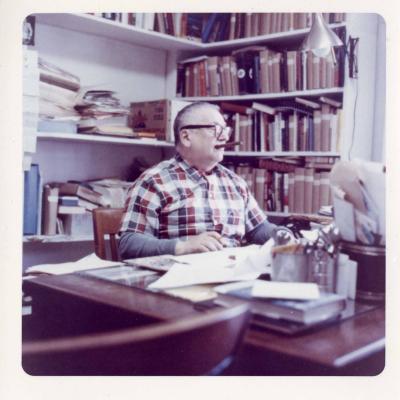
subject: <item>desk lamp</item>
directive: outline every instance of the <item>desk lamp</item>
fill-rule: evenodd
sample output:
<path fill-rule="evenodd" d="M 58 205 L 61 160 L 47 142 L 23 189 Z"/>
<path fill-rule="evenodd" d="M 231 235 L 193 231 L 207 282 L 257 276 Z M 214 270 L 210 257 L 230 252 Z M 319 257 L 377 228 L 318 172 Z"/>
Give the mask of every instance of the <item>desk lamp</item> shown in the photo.
<path fill-rule="evenodd" d="M 301 50 L 306 51 L 310 50 L 318 57 L 326 57 L 330 52 L 332 55 L 334 63 L 336 63 L 336 58 L 333 51 L 333 46 L 340 46 L 344 45 L 342 41 L 333 31 L 328 25 L 324 19 L 321 13 L 315 13 L 310 31 L 304 40 L 301 46 Z"/>

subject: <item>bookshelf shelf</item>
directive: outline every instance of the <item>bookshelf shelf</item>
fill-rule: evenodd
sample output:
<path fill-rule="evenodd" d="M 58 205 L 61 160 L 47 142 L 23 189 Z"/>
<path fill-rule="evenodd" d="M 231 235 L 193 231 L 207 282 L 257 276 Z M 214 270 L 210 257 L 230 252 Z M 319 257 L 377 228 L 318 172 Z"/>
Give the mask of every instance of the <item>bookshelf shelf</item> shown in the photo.
<path fill-rule="evenodd" d="M 40 140 L 68 141 L 86 142 L 97 143 L 120 144 L 124 144 L 138 146 L 144 146 L 167 147 L 172 147 L 175 146 L 171 143 L 163 141 L 147 139 L 139 139 L 119 137 L 104 136 L 100 135 L 95 135 L 72 133 L 67 133 L 49 132 L 51 133 L 38 132 L 37 137 Z"/>
<path fill-rule="evenodd" d="M 220 96 L 198 97 L 179 97 L 180 100 L 191 101 L 238 101 L 242 102 L 247 100 L 248 101 L 267 100 L 284 99 L 288 99 L 298 97 L 317 97 L 327 95 L 340 95 L 344 93 L 344 89 L 340 87 L 320 89 L 297 91 L 285 92 L 273 93 L 251 94 L 235 96 Z"/>
<path fill-rule="evenodd" d="M 87 236 L 81 236 L 61 235 L 39 235 L 23 236 L 23 243 L 55 243 L 76 242 L 84 242 L 93 241 L 93 236 L 85 235 Z"/>
<path fill-rule="evenodd" d="M 36 14 L 37 22 L 46 25 L 56 26 L 57 27 L 103 37 L 155 49 L 178 50 L 198 50 L 202 48 L 202 44 L 192 41 L 132 26 L 86 14 L 55 14 L 48 13 L 44 14 Z"/>
<path fill-rule="evenodd" d="M 283 46 L 299 42 L 303 39 L 305 35 L 309 32 L 310 28 L 299 29 L 283 32 L 278 32 L 265 35 L 261 35 L 252 37 L 209 43 L 202 44 L 202 48 L 208 51 L 217 50 L 231 50 L 237 48 L 260 44 L 266 44 L 273 43 L 274 45 Z M 345 26 L 346 22 L 342 22 L 328 25 L 332 28 L 337 28 Z"/>
<path fill-rule="evenodd" d="M 243 151 L 226 151 L 225 154 L 227 156 L 231 156 L 252 157 L 261 158 L 266 157 L 264 158 L 275 157 L 304 157 L 309 156 L 316 157 L 320 156 L 327 157 L 340 157 L 340 154 L 336 152 L 328 152 L 306 151 L 269 151 L 265 152 L 257 151 L 251 151 L 247 152 Z"/>
<path fill-rule="evenodd" d="M 140 28 L 133 26 L 87 14 L 57 13 L 48 13 L 44 14 L 36 14 L 37 21 L 42 24 L 55 26 L 66 29 L 104 37 L 152 48 L 172 50 L 199 50 L 214 51 L 226 50 L 263 43 L 273 43 L 281 46 L 301 40 L 309 30 L 309 28 L 295 30 L 232 40 L 228 40 L 210 43 L 202 43 L 157 32 Z M 333 28 L 345 26 L 345 22 L 341 23 L 329 24 Z"/>

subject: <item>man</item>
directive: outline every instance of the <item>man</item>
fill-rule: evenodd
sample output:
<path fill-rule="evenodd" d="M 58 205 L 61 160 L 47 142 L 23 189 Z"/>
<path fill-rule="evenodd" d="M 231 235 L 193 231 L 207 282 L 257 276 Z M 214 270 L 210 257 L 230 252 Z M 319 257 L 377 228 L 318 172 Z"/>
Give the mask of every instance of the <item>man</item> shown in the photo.
<path fill-rule="evenodd" d="M 269 237 L 275 225 L 269 223 L 253 197 L 243 179 L 219 163 L 223 159 L 225 143 L 229 140 L 231 132 L 217 106 L 211 104 L 198 102 L 187 106 L 179 112 L 174 122 L 175 143 L 177 152 L 174 158 L 164 161 L 144 172 L 135 182 L 128 195 L 119 244 L 120 255 L 123 259 L 165 254 L 181 255 L 190 253 L 220 250 L 224 247 L 240 246 L 242 242 L 263 244 Z"/>

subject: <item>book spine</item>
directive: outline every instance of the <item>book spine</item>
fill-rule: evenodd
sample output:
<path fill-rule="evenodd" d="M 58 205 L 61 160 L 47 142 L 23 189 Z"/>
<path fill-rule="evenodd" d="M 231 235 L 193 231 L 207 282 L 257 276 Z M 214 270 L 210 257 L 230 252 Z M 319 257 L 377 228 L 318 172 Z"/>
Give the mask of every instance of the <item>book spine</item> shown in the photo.
<path fill-rule="evenodd" d="M 23 235 L 34 235 L 38 233 L 38 220 L 39 198 L 39 193 L 40 177 L 39 166 L 36 164 L 32 164 L 29 170 L 24 172 L 24 186 L 23 219 Z"/>

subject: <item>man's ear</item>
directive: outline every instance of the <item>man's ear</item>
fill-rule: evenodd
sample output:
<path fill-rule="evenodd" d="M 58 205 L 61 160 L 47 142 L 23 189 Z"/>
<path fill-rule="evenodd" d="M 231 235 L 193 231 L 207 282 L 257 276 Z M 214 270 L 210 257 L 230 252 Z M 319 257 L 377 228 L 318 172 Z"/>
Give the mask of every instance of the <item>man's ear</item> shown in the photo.
<path fill-rule="evenodd" d="M 185 147 L 190 147 L 191 145 L 191 141 L 189 131 L 186 129 L 182 129 L 179 134 L 180 136 L 180 140 L 181 144 Z"/>

